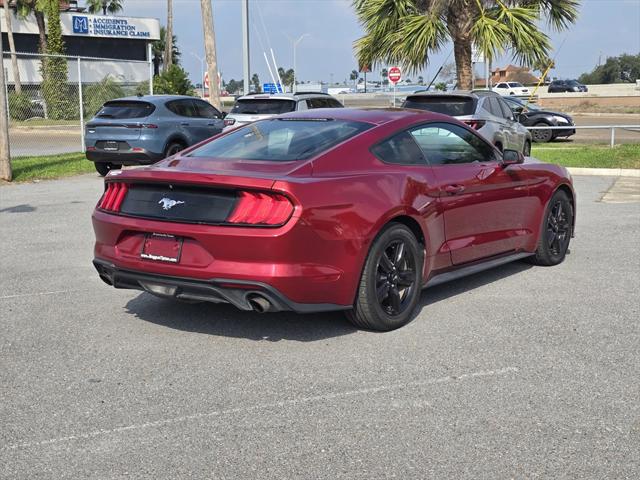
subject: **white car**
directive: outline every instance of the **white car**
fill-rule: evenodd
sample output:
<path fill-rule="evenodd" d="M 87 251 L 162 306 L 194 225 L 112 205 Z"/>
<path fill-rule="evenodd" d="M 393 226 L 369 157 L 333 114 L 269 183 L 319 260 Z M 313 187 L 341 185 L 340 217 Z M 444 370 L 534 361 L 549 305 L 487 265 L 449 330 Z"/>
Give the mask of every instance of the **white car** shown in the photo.
<path fill-rule="evenodd" d="M 223 131 L 227 131 L 249 123 L 289 112 L 320 108 L 343 108 L 342 104 L 332 96 L 324 93 L 305 93 L 301 92 L 292 94 L 252 94 L 239 97 L 230 112 L 224 119 L 225 127 Z"/>
<path fill-rule="evenodd" d="M 492 90 L 497 93 L 504 96 L 512 96 L 510 95 L 519 96 L 528 96 L 531 92 L 529 88 L 517 82 L 499 82 Z"/>

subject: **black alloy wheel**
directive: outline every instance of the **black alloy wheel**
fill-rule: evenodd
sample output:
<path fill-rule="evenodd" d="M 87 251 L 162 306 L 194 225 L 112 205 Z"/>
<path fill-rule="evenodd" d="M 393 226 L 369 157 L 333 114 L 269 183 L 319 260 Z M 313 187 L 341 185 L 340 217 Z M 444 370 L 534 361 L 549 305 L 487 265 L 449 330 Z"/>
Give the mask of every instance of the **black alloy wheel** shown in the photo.
<path fill-rule="evenodd" d="M 351 322 L 358 327 L 372 330 L 387 331 L 401 327 L 410 321 L 420 296 L 422 276 L 424 247 L 419 243 L 411 230 L 401 223 L 390 223 L 378 236 L 372 245 L 365 264 L 353 309 L 347 314 Z"/>
<path fill-rule="evenodd" d="M 531 259 L 534 264 L 545 266 L 551 266 L 559 264 L 565 259 L 569 246 L 572 235 L 573 229 L 574 216 L 573 207 L 567 195 L 564 191 L 556 191 L 548 205 L 537 249 L 535 255 Z"/>
<path fill-rule="evenodd" d="M 407 254 L 407 246 L 403 240 L 392 240 L 380 254 L 377 262 L 376 277 L 376 293 L 378 302 L 381 308 L 390 316 L 397 316 L 405 312 L 411 300 L 411 292 L 415 287 L 416 281 L 415 260 L 412 256 Z"/>

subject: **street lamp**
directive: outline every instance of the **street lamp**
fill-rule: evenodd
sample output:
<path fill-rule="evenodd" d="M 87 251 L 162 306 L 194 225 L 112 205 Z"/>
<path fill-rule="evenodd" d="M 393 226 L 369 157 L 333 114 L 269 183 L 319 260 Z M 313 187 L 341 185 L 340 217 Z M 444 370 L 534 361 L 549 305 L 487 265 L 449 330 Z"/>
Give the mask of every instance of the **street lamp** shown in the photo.
<path fill-rule="evenodd" d="M 203 100 L 205 97 L 205 84 L 204 80 L 205 72 L 205 63 L 206 57 L 201 57 L 196 54 L 192 52 L 188 52 L 201 62 L 201 76 L 200 76 L 202 96 Z M 210 82 L 212 81 L 210 78 Z"/>
<path fill-rule="evenodd" d="M 294 70 L 293 79 L 293 92 L 295 93 L 297 90 L 296 78 L 297 74 L 297 46 L 304 38 L 312 36 L 308 33 L 305 33 L 295 40 L 285 34 L 290 41 L 292 42 L 293 46 L 293 72 Z"/>

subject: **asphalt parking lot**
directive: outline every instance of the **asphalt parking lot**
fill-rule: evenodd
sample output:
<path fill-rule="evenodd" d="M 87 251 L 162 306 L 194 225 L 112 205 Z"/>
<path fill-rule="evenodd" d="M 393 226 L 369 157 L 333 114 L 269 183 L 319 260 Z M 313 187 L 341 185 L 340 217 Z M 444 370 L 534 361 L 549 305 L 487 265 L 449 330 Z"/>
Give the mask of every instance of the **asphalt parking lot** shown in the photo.
<path fill-rule="evenodd" d="M 117 291 L 102 284 L 93 270 L 90 214 L 102 188 L 97 176 L 88 175 L 65 180 L 0 187 L 0 312 L 0 477 L 9 479 L 62 478 L 259 478 L 264 479 L 371 478 L 638 478 L 640 474 L 640 208 L 637 179 L 618 187 L 612 177 L 575 177 L 579 197 L 577 234 L 566 262 L 556 268 L 537 268 L 520 262 L 423 292 L 421 312 L 408 327 L 386 334 L 356 331 L 340 315 L 246 314 L 225 306 L 175 304 L 139 292 Z"/>

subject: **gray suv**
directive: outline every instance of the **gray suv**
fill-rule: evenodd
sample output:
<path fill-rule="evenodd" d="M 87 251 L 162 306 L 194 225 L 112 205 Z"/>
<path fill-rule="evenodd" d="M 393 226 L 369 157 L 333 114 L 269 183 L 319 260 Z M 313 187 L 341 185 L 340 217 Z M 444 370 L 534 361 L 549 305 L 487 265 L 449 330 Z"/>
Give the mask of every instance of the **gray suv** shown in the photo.
<path fill-rule="evenodd" d="M 515 119 L 512 111 L 499 94 L 486 90 L 476 91 L 458 91 L 449 93 L 421 92 L 408 96 L 401 107 L 425 110 L 452 116 L 472 127 L 501 150 L 514 150 L 522 152 L 526 156 L 530 156 L 532 140 L 530 132 Z"/>
<path fill-rule="evenodd" d="M 225 119 L 225 130 L 229 130 L 248 123 L 259 120 L 272 117 L 279 114 L 318 108 L 343 108 L 343 104 L 330 95 L 323 93 L 301 93 L 290 94 L 253 94 L 239 97 L 236 101 L 232 109 Z"/>
<path fill-rule="evenodd" d="M 182 96 L 157 95 L 149 96 L 129 97 L 106 102 L 94 118 L 87 123 L 85 130 L 85 143 L 87 159 L 95 163 L 95 167 L 99 174 L 104 176 L 112 169 L 119 168 L 123 165 L 149 164 L 175 154 L 188 147 L 220 133 L 224 127 L 224 115 L 209 103 L 197 98 Z"/>

